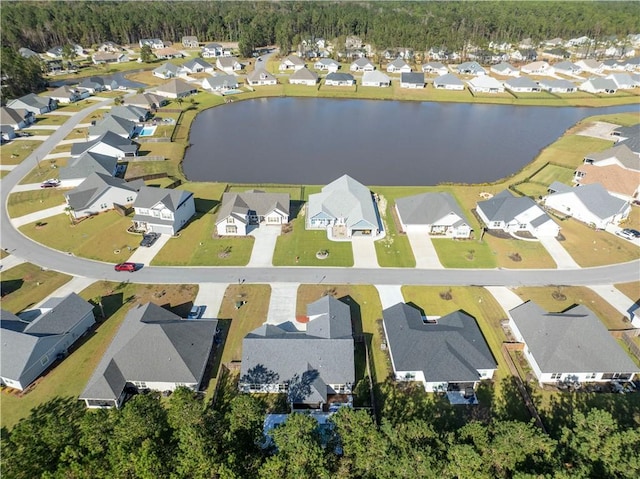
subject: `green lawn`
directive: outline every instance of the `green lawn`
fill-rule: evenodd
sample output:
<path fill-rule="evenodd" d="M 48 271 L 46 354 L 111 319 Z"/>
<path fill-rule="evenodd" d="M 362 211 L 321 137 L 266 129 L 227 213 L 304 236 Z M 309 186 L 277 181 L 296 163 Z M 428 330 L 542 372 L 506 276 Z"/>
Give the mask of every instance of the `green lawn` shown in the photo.
<path fill-rule="evenodd" d="M 384 238 L 375 242 L 375 246 L 378 263 L 381 267 L 415 267 L 416 263 L 414 255 L 409 241 L 406 235 L 398 232 L 398 226 L 396 221 L 395 208 L 395 202 L 386 196 L 380 195 L 378 204 L 379 210 L 386 234 Z"/>
<path fill-rule="evenodd" d="M 442 265 L 447 268 L 496 268 L 496 260 L 491 250 L 486 241 L 474 240 L 456 240 L 441 238 L 432 238 L 432 242 L 436 250 L 439 259 Z"/>
<path fill-rule="evenodd" d="M 50 178 L 59 178 L 59 168 L 67 165 L 68 158 L 58 158 L 54 160 L 40 160 L 39 166 L 36 165 L 20 182 L 19 184 L 25 184 L 38 183 Z"/>
<path fill-rule="evenodd" d="M 38 125 L 61 125 L 65 123 L 70 117 L 66 115 L 42 115 L 37 117 L 35 125 L 37 129 Z"/>
<path fill-rule="evenodd" d="M 55 188 L 48 188 L 29 191 L 13 193 L 9 195 L 7 203 L 7 211 L 10 217 L 14 218 L 45 209 L 65 203 L 62 191 Z"/>
<path fill-rule="evenodd" d="M 83 141 L 87 141 L 88 133 L 88 127 L 84 127 L 86 128 L 76 128 L 69 133 L 65 138 L 65 140 L 77 139 L 78 140 Z"/>
<path fill-rule="evenodd" d="M 86 99 L 82 100 L 72 103 L 66 104 L 59 103 L 56 111 L 71 112 L 77 112 L 86 108 L 98 102 L 98 100 L 91 98 Z"/>
<path fill-rule="evenodd" d="M 573 177 L 575 169 L 573 168 L 557 166 L 557 165 L 548 164 L 530 179 L 530 181 L 540 183 L 547 186 L 556 181 L 570 185 Z"/>
<path fill-rule="evenodd" d="M 58 272 L 43 269 L 30 263 L 23 263 L 2 272 L 2 308 L 14 313 L 17 313 L 38 303 L 51 294 L 60 287 L 71 279 L 72 277 Z"/>
<path fill-rule="evenodd" d="M 20 141 L 13 141 L 0 146 L 0 154 L 1 164 L 6 165 L 15 165 L 19 164 L 27 157 L 38 147 L 42 144 L 42 141 L 36 140 L 22 140 Z"/>
<path fill-rule="evenodd" d="M 485 234 L 484 239 L 491 251 L 499 267 L 510 269 L 537 268 L 552 269 L 557 267 L 556 263 L 541 243 L 534 241 L 519 240 L 510 238 L 508 239 L 495 237 L 489 234 Z"/>

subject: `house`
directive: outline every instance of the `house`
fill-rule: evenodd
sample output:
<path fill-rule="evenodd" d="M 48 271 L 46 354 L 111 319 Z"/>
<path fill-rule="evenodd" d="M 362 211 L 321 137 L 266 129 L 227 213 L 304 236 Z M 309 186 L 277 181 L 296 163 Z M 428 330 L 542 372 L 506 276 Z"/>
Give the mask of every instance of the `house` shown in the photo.
<path fill-rule="evenodd" d="M 306 229 L 318 229 L 327 231 L 329 239 L 340 238 L 350 238 L 354 236 L 376 236 L 380 234 L 382 229 L 376 204 L 369 189 L 346 174 L 322 188 L 321 192 L 309 195 L 306 218 Z"/>
<path fill-rule="evenodd" d="M 354 77 L 350 74 L 344 73 L 329 73 L 325 78 L 325 85 L 332 86 L 350 86 L 355 85 L 355 81 Z"/>
<path fill-rule="evenodd" d="M 236 57 L 218 57 L 216 61 L 216 67 L 220 70 L 228 74 L 232 74 L 235 71 L 240 71 L 243 67 Z"/>
<path fill-rule="evenodd" d="M 521 67 L 521 72 L 524 73 L 534 75 L 545 75 L 549 73 L 550 66 L 547 62 L 543 61 L 535 61 L 525 65 Z"/>
<path fill-rule="evenodd" d="M 544 41 L 543 45 L 547 47 L 552 47 L 559 46 L 564 44 L 564 42 L 561 38 L 557 37 L 552 39 Z"/>
<path fill-rule="evenodd" d="M 24 58 L 39 58 L 39 54 L 30 49 L 25 47 L 21 47 L 23 48 L 19 48 L 18 53 Z"/>
<path fill-rule="evenodd" d="M 293 55 L 290 55 L 283 59 L 279 66 L 279 71 L 286 71 L 291 70 L 296 71 L 306 67 L 304 60 L 297 56 Z"/>
<path fill-rule="evenodd" d="M 433 80 L 433 84 L 434 88 L 438 89 L 453 90 L 460 91 L 464 90 L 464 83 L 457 77 L 453 74 L 449 73 L 438 77 Z"/>
<path fill-rule="evenodd" d="M 92 174 L 97 173 L 104 175 L 115 176 L 117 172 L 118 160 L 115 156 L 110 156 L 97 153 L 87 152 L 79 156 L 71 159 L 67 162 L 67 166 L 59 168 L 59 178 L 61 182 L 61 187 L 76 187 Z"/>
<path fill-rule="evenodd" d="M 88 127 L 88 140 L 93 140 L 99 137 L 109 131 L 123 138 L 129 139 L 133 137 L 136 132 L 137 124 L 130 120 L 118 116 L 110 115 L 105 115 L 104 118 L 95 124 Z"/>
<path fill-rule="evenodd" d="M 121 46 L 111 41 L 107 41 L 102 43 L 97 47 L 96 51 L 101 52 L 107 52 L 116 53 L 122 51 L 123 49 Z"/>
<path fill-rule="evenodd" d="M 373 71 L 364 71 L 362 78 L 362 86 L 381 87 L 389 87 L 391 83 L 390 79 L 387 75 L 380 71 L 375 70 Z"/>
<path fill-rule="evenodd" d="M 167 104 L 167 99 L 163 97 L 149 92 L 145 92 L 130 97 L 126 97 L 125 101 L 128 105 L 146 109 L 151 110 L 155 110 Z"/>
<path fill-rule="evenodd" d="M 124 138 L 110 131 L 107 131 L 100 136 L 92 141 L 75 143 L 72 145 L 71 156 L 78 157 L 87 152 L 91 152 L 103 155 L 110 156 L 117 158 L 121 158 L 137 156 L 139 145 L 132 140 Z"/>
<path fill-rule="evenodd" d="M 77 85 L 76 89 L 87 91 L 92 94 L 98 92 L 107 90 L 112 92 L 121 88 L 119 84 L 115 80 L 111 78 L 106 78 L 100 77 L 94 76 L 96 77 L 89 77 L 84 79 L 81 83 Z"/>
<path fill-rule="evenodd" d="M 570 57 L 570 53 L 566 50 L 562 48 L 555 48 L 553 49 L 543 50 L 542 56 L 547 58 L 550 59 L 565 59 Z"/>
<path fill-rule="evenodd" d="M 15 130 L 20 130 L 35 122 L 35 116 L 33 112 L 23 109 L 15 109 L 4 106 L 0 108 L 0 125 L 6 125 L 10 126 Z"/>
<path fill-rule="evenodd" d="M 297 84 L 310 86 L 314 86 L 319 82 L 319 77 L 317 73 L 308 69 L 309 68 L 304 67 L 296 70 L 289 78 L 289 84 Z"/>
<path fill-rule="evenodd" d="M 504 87 L 502 83 L 496 79 L 487 75 L 482 76 L 478 76 L 473 78 L 467 82 L 469 89 L 476 93 L 504 93 Z"/>
<path fill-rule="evenodd" d="M 230 75 L 224 74 L 206 78 L 203 80 L 202 87 L 205 89 L 213 91 L 225 91 L 231 89 L 237 89 L 239 86 L 238 81 L 238 77 L 235 75 Z"/>
<path fill-rule="evenodd" d="M 126 206 L 132 204 L 136 197 L 139 190 L 144 184 L 144 180 L 138 180 L 131 182 L 127 182 L 123 179 L 104 174 L 93 172 L 87 178 L 74 189 L 64 193 L 66 203 L 71 209 L 71 213 L 75 219 L 90 216 L 113 209 L 115 205 Z"/>
<path fill-rule="evenodd" d="M 183 36 L 181 42 L 184 48 L 198 48 L 199 44 L 197 36 Z"/>
<path fill-rule="evenodd" d="M 599 74 L 604 70 L 604 66 L 602 62 L 597 60 L 591 59 L 584 59 L 576 62 L 575 64 L 584 72 L 594 73 Z"/>
<path fill-rule="evenodd" d="M 481 76 L 487 74 L 486 70 L 476 61 L 472 61 L 470 62 L 465 62 L 457 66 L 456 70 L 458 74 L 463 74 L 477 76 Z"/>
<path fill-rule="evenodd" d="M 186 82 L 180 79 L 173 79 L 168 82 L 155 88 L 155 93 L 158 95 L 174 99 L 187 97 L 188 96 L 197 93 L 197 88 L 194 84 Z"/>
<path fill-rule="evenodd" d="M 4 143 L 12 140 L 16 138 L 16 133 L 14 128 L 10 125 L 0 125 L 0 143 Z"/>
<path fill-rule="evenodd" d="M 58 298 L 45 304 L 37 313 L 37 317 L 31 321 L 27 322 L 7 311 L 0 310 L 0 356 L 0 384 L 22 391 L 26 388 L 57 361 L 65 356 L 76 341 L 86 333 L 95 322 L 92 304 L 83 299 L 74 292 L 64 299 Z"/>
<path fill-rule="evenodd" d="M 169 62 L 166 62 L 152 71 L 152 75 L 159 78 L 164 79 L 169 79 L 174 78 L 181 74 L 183 68 Z"/>
<path fill-rule="evenodd" d="M 578 65 L 572 62 L 568 61 L 562 61 L 551 66 L 549 71 L 555 74 L 562 74 L 572 76 L 580 74 L 582 70 Z"/>
<path fill-rule="evenodd" d="M 603 69 L 609 71 L 624 71 L 625 69 L 625 65 L 624 61 L 620 60 L 612 59 L 607 59 L 602 62 L 603 66 Z"/>
<path fill-rule="evenodd" d="M 263 69 L 258 69 L 252 71 L 247 74 L 247 83 L 251 86 L 277 85 L 277 79 L 270 73 Z"/>
<path fill-rule="evenodd" d="M 632 172 L 640 172 L 640 157 L 636 154 L 623 142 L 615 144 L 617 145 L 604 151 L 598 152 L 587 153 L 584 158 L 584 163 L 594 165 L 600 167 L 614 165 L 621 167 Z M 636 124 L 636 134 L 639 133 L 637 128 Z"/>
<path fill-rule="evenodd" d="M 593 77 L 578 85 L 580 90 L 595 94 L 600 93 L 605 93 L 612 94 L 616 93 L 617 89 L 616 83 L 612 80 L 599 77 Z"/>
<path fill-rule="evenodd" d="M 372 71 L 376 70 L 374 64 L 370 62 L 367 58 L 363 57 L 354 61 L 350 66 L 350 71 L 355 72 L 359 72 Z"/>
<path fill-rule="evenodd" d="M 442 235 L 453 238 L 467 238 L 471 236 L 472 228 L 457 202 L 449 193 L 425 193 L 407 197 L 396 199 L 395 208 L 402 231 L 424 233 L 431 235 Z"/>
<path fill-rule="evenodd" d="M 6 106 L 15 110 L 26 110 L 36 115 L 45 114 L 56 109 L 57 107 L 57 103 L 53 98 L 41 96 L 31 93 L 16 99 L 7 101 Z"/>
<path fill-rule="evenodd" d="M 142 123 L 148 120 L 151 116 L 150 110 L 148 108 L 144 108 L 132 105 L 120 105 L 116 106 L 113 106 L 109 111 L 105 113 L 105 117 L 110 116 L 122 118 L 126 119 L 135 123 Z"/>
<path fill-rule="evenodd" d="M 550 194 L 544 200 L 546 207 L 572 217 L 597 229 L 605 229 L 608 224 L 617 225 L 629 216 L 631 209 L 629 202 L 621 199 L 607 192 L 603 186 L 597 183 L 576 187 L 571 187 L 555 181 L 549 187 Z"/>
<path fill-rule="evenodd" d="M 560 227 L 529 197 L 515 197 L 507 189 L 490 199 L 477 203 L 476 212 L 489 230 L 500 230 L 513 235 L 522 232 L 528 233 L 534 237 L 557 237 Z"/>
<path fill-rule="evenodd" d="M 225 56 L 224 54 L 225 50 L 223 46 L 217 43 L 207 43 L 202 49 L 202 58 L 215 58 Z"/>
<path fill-rule="evenodd" d="M 398 57 L 388 64 L 386 70 L 390 73 L 408 73 L 412 71 L 411 66 L 405 62 L 405 60 L 400 57 Z"/>
<path fill-rule="evenodd" d="M 424 73 L 420 72 L 413 72 L 409 73 L 401 73 L 401 79 L 400 84 L 401 88 L 420 89 L 425 87 L 425 82 Z"/>
<path fill-rule="evenodd" d="M 578 89 L 577 85 L 568 80 L 560 79 L 556 79 L 550 78 L 548 79 L 542 79 L 538 82 L 541 89 L 547 91 L 551 93 L 575 93 Z"/>
<path fill-rule="evenodd" d="M 628 127 L 619 127 L 612 131 L 612 136 L 617 137 L 617 145 L 624 145 L 628 147 L 631 151 L 637 155 L 640 155 L 640 123 L 637 123 Z"/>
<path fill-rule="evenodd" d="M 354 343 L 349 305 L 328 294 L 307 306 L 306 331 L 288 330 L 281 326 L 265 324 L 247 334 L 243 340 L 241 369 L 239 383 L 239 390 L 244 393 L 286 393 L 290 404 L 294 407 L 321 408 L 330 401 L 333 395 L 351 395 L 354 386 L 355 376 Z"/>
<path fill-rule="evenodd" d="M 539 85 L 528 77 L 520 77 L 518 78 L 513 78 L 507 80 L 503 83 L 504 87 L 514 92 L 521 93 L 541 92 L 541 89 Z"/>
<path fill-rule="evenodd" d="M 618 89 L 630 89 L 635 88 L 636 84 L 631 75 L 627 73 L 615 73 L 603 77 L 608 80 L 612 80 L 616 85 Z"/>
<path fill-rule="evenodd" d="M 141 48 L 146 45 L 155 50 L 164 48 L 166 46 L 165 45 L 163 41 L 157 38 L 148 38 L 146 39 L 141 39 L 139 40 L 139 44 L 140 48 Z"/>
<path fill-rule="evenodd" d="M 531 367 L 539 383 L 565 383 L 631 381 L 639 369 L 608 331 L 598 317 L 585 305 L 575 306 L 561 313 L 548 313 L 531 300 L 510 310 L 508 324 L 516 340 L 524 345 L 524 355 Z"/>
<path fill-rule="evenodd" d="M 186 74 L 200 73 L 204 72 L 206 73 L 210 73 L 214 71 L 214 66 L 200 58 L 195 58 L 188 61 L 182 65 L 182 69 Z"/>
<path fill-rule="evenodd" d="M 514 61 L 520 62 L 524 61 L 531 62 L 535 62 L 537 59 L 537 53 L 535 49 L 529 48 L 522 48 L 515 51 L 510 55 L 510 59 Z"/>
<path fill-rule="evenodd" d="M 412 381 L 421 382 L 426 392 L 447 392 L 452 404 L 466 403 L 465 398 L 472 403 L 476 403 L 474 391 L 481 380 L 490 380 L 497 369 L 497 363 L 475 319 L 464 312 L 460 310 L 435 319 L 425 318 L 417 308 L 405 303 L 398 303 L 383 310 L 383 326 L 394 375 L 397 381 Z"/>
<path fill-rule="evenodd" d="M 243 193 L 235 193 L 227 192 L 223 194 L 221 205 L 218 212 L 216 223 L 217 234 L 221 236 L 228 235 L 245 236 L 254 229 L 264 225 L 268 226 L 272 225 L 281 226 L 289 221 L 290 205 L 290 198 L 288 193 L 268 193 L 256 190 L 250 190 Z"/>
<path fill-rule="evenodd" d="M 96 52 L 91 56 L 93 64 L 117 63 L 121 63 L 129 61 L 129 57 L 125 53 L 119 52 Z"/>
<path fill-rule="evenodd" d="M 439 62 L 429 62 L 421 66 L 424 73 L 433 74 L 444 75 L 449 72 L 448 68 L 443 64 Z"/>
<path fill-rule="evenodd" d="M 337 72 L 341 65 L 336 61 L 332 59 L 328 58 L 323 58 L 315 62 L 313 68 L 317 70 L 324 71 L 333 72 Z"/>
<path fill-rule="evenodd" d="M 157 188 L 144 186 L 140 189 L 133 206 L 135 210 L 133 221 L 136 230 L 141 231 L 174 235 L 195 215 L 195 205 L 193 193 L 185 190 Z"/>
<path fill-rule="evenodd" d="M 169 47 L 164 47 L 166 48 L 161 48 L 154 51 L 154 55 L 159 59 L 170 59 L 183 58 L 185 55 L 181 52 L 173 48 Z"/>
<path fill-rule="evenodd" d="M 206 368 L 213 350 L 218 321 L 209 319 L 184 320 L 175 314 L 153 303 L 133 307 L 128 313 L 93 373 L 79 399 L 84 401 L 88 408 L 120 408 L 124 402 L 130 389 L 139 390 L 172 391 L 179 387 L 186 387 L 196 391 L 200 389 Z"/>
<path fill-rule="evenodd" d="M 517 68 L 510 64 L 505 62 L 503 62 L 496 65 L 493 65 L 490 69 L 490 71 L 498 75 L 518 77 L 520 75 L 520 71 Z"/>
<path fill-rule="evenodd" d="M 611 194 L 625 201 L 630 202 L 639 197 L 640 191 L 640 170 L 632 171 L 618 164 L 598 165 L 584 163 L 577 168 L 574 174 L 573 182 L 580 186 L 595 184 L 600 184 Z M 640 158 L 632 153 L 627 149 L 633 156 L 636 163 L 640 163 Z"/>

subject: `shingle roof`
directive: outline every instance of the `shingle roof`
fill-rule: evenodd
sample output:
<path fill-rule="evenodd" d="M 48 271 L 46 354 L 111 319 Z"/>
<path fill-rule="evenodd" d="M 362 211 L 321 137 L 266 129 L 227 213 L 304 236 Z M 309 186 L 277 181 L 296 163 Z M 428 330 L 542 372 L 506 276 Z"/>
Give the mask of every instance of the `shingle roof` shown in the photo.
<path fill-rule="evenodd" d="M 145 186 L 140 189 L 134 204 L 134 208 L 151 208 L 162 201 L 165 207 L 171 211 L 175 212 L 180 204 L 181 204 L 190 197 L 193 196 L 193 193 L 185 190 L 177 189 L 169 189 Z"/>
<path fill-rule="evenodd" d="M 384 73 L 375 69 L 374 71 L 368 71 L 363 73 L 362 80 L 363 83 L 371 82 L 376 83 L 390 83 L 390 78 Z"/>
<path fill-rule="evenodd" d="M 267 71 L 263 69 L 257 69 L 248 73 L 247 76 L 248 81 L 253 82 L 264 81 L 268 80 L 271 81 L 276 79 L 272 74 Z"/>
<path fill-rule="evenodd" d="M 516 78 L 512 78 L 504 81 L 504 86 L 507 88 L 523 88 L 540 89 L 539 85 L 528 77 L 518 77 Z"/>
<path fill-rule="evenodd" d="M 605 160 L 611 159 L 615 159 L 625 167 L 633 170 L 640 171 L 640 157 L 634 154 L 632 150 L 622 141 L 613 147 L 601 152 L 588 153 L 584 158 L 591 160 L 595 163 Z"/>
<path fill-rule="evenodd" d="M 159 106 L 161 102 L 165 101 L 165 98 L 161 97 L 160 95 L 156 95 L 152 93 L 146 92 L 147 93 L 138 94 L 131 97 L 128 97 L 124 100 L 130 105 L 135 105 L 139 106 L 142 105 L 142 107 L 147 108 L 153 105 Z"/>
<path fill-rule="evenodd" d="M 575 89 L 577 88 L 576 84 L 575 84 L 570 81 L 562 79 L 541 79 L 539 83 L 542 88 L 553 89 Z"/>
<path fill-rule="evenodd" d="M 137 151 L 139 145 L 133 141 L 122 137 L 110 131 L 106 131 L 94 140 L 88 142 L 76 143 L 72 145 L 71 154 L 73 156 L 78 156 L 92 148 L 100 143 L 103 143 L 121 151 L 124 153 Z"/>
<path fill-rule="evenodd" d="M 389 63 L 388 67 L 392 66 L 397 69 L 403 68 L 404 67 L 409 66 L 407 62 L 403 59 L 401 57 L 397 57 L 396 59 Z"/>
<path fill-rule="evenodd" d="M 242 193 L 237 193 L 227 192 L 223 194 L 221 205 L 218 212 L 217 218 L 217 222 L 221 222 L 230 215 L 235 214 L 245 216 L 252 211 L 259 216 L 264 216 L 275 209 L 282 211 L 285 215 L 289 216 L 290 200 L 290 196 L 286 193 L 267 193 L 260 191 L 249 191 Z"/>
<path fill-rule="evenodd" d="M 174 64 L 170 62 L 166 62 L 153 70 L 153 73 L 157 73 L 166 76 L 167 72 L 175 76 L 178 74 L 179 67 Z"/>
<path fill-rule="evenodd" d="M 307 80 L 318 81 L 318 75 L 316 72 L 312 71 L 305 67 L 299 69 L 292 74 L 291 73 L 290 79 L 299 80 Z"/>
<path fill-rule="evenodd" d="M 500 221 L 509 222 L 516 218 L 515 217 L 537 204 L 531 198 L 527 197 L 514 197 L 507 189 L 503 191 L 493 197 L 493 198 L 477 203 L 477 207 L 485 214 L 489 221 Z"/>
<path fill-rule="evenodd" d="M 90 136 L 102 135 L 104 132 L 111 131 L 119 136 L 126 135 L 131 135 L 135 127 L 135 123 L 128 119 L 117 116 L 109 115 L 105 115 L 104 118 L 95 125 L 90 125 L 88 131 Z"/>
<path fill-rule="evenodd" d="M 76 158 L 70 159 L 67 167 L 61 167 L 59 171 L 59 176 L 60 180 L 68 180 L 87 177 L 93 172 L 111 175 L 114 173 L 117 163 L 117 158 L 91 152 L 87 152 Z"/>
<path fill-rule="evenodd" d="M 237 58 L 235 57 L 218 57 L 217 61 L 218 61 L 222 68 L 230 68 L 234 67 L 235 64 L 239 63 Z"/>
<path fill-rule="evenodd" d="M 157 87 L 156 88 L 156 93 L 160 94 L 163 93 L 167 93 L 174 94 L 178 95 L 182 93 L 187 93 L 197 91 L 197 87 L 180 79 L 172 79 L 166 83 Z"/>
<path fill-rule="evenodd" d="M 609 333 L 606 328 L 594 313 L 584 305 L 576 306 L 563 313 L 547 313 L 535 303 L 529 301 L 509 311 L 511 317 L 522 335 L 529 350 L 543 373 L 616 372 L 640 372 L 640 369 L 622 349 Z"/>
<path fill-rule="evenodd" d="M 424 193 L 408 197 L 400 198 L 396 200 L 397 209 L 404 224 L 414 224 L 429 225 L 438 224 L 439 221 L 451 214 L 461 219 L 460 223 L 470 224 L 455 199 L 448 193 Z"/>
<path fill-rule="evenodd" d="M 138 122 L 142 119 L 146 118 L 148 111 L 146 108 L 136 106 L 132 105 L 119 105 L 113 107 L 107 112 L 105 116 L 109 116 L 123 118 L 134 122 Z"/>
<path fill-rule="evenodd" d="M 304 66 L 305 64 L 304 60 L 303 60 L 299 57 L 295 55 L 288 55 L 284 61 L 283 59 L 283 63 L 284 63 L 286 59 L 288 61 L 294 65 L 299 66 Z"/>
<path fill-rule="evenodd" d="M 219 75 L 212 77 L 206 78 L 203 82 L 203 87 L 205 82 L 208 84 L 210 88 L 214 89 L 220 87 L 234 87 L 238 85 L 238 77 L 234 75 L 228 75 Z"/>
<path fill-rule="evenodd" d="M 72 190 L 65 194 L 70 207 L 77 211 L 82 210 L 90 206 L 107 191 L 112 188 L 116 188 L 134 193 L 137 193 L 144 184 L 143 180 L 128 182 L 123 179 L 113 177 L 109 175 L 100 174 L 94 172 L 87 177 L 82 183 Z"/>
<path fill-rule="evenodd" d="M 498 64 L 491 67 L 492 70 L 500 72 L 515 71 L 517 71 L 517 68 L 510 64 L 505 62 L 502 62 Z"/>
<path fill-rule="evenodd" d="M 205 69 L 213 68 L 213 66 L 209 63 L 200 58 L 196 58 L 192 59 L 187 62 L 183 64 L 183 67 L 193 70 L 196 66 L 200 66 Z"/>
<path fill-rule="evenodd" d="M 608 218 L 623 211 L 627 204 L 627 202 L 608 193 L 601 184 L 596 183 L 572 188 L 568 191 L 559 191 L 550 195 L 550 197 L 554 197 L 565 194 L 573 194 L 585 207 L 589 211 L 596 216 L 602 219 Z"/>
<path fill-rule="evenodd" d="M 614 81 L 610 79 L 606 79 L 601 77 L 594 77 L 596 78 L 591 78 L 580 85 L 581 88 L 584 88 L 586 84 L 590 84 L 594 90 L 601 90 L 616 91 L 618 87 Z"/>
<path fill-rule="evenodd" d="M 434 85 L 447 85 L 464 86 L 464 83 L 457 77 L 453 74 L 449 73 L 438 77 L 433 81 Z"/>
<path fill-rule="evenodd" d="M 72 293 L 58 303 L 54 308 L 46 312 L 34 320 L 24 329 L 24 333 L 34 335 L 48 335 L 63 334 L 71 330 L 77 324 L 80 319 L 93 310 L 93 305 L 80 297 L 76 293 Z"/>
<path fill-rule="evenodd" d="M 355 61 L 351 64 L 359 67 L 363 67 L 371 65 L 372 66 L 373 64 L 366 58 L 362 57 L 355 60 Z"/>
<path fill-rule="evenodd" d="M 438 319 L 436 323 L 425 323 L 417 309 L 404 303 L 399 303 L 383 311 L 383 320 L 389 348 L 396 371 L 423 371 L 426 382 L 476 381 L 480 379 L 478 370 L 497 369 L 496 362 L 475 319 L 460 310 Z"/>
<path fill-rule="evenodd" d="M 407 83 L 420 85 L 424 85 L 425 83 L 424 73 L 420 72 L 403 72 L 401 75 L 401 83 Z"/>
<path fill-rule="evenodd" d="M 15 109 L 4 106 L 0 108 L 0 124 L 4 125 L 7 124 L 18 124 L 24 120 L 24 117 Z"/>

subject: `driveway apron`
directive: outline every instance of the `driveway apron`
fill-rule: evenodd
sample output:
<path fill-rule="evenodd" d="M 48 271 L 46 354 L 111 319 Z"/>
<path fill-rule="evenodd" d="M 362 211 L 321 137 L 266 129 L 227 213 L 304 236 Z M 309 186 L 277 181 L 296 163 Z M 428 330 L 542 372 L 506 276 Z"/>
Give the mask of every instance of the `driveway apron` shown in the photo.
<path fill-rule="evenodd" d="M 408 232 L 407 234 L 416 262 L 416 268 L 421 269 L 443 269 L 431 239 L 426 233 Z"/>
<path fill-rule="evenodd" d="M 272 266 L 272 261 L 277 239 L 281 232 L 281 226 L 262 226 L 255 229 L 249 234 L 255 238 L 255 239 L 250 260 L 247 266 L 250 267 L 268 267 Z"/>
<path fill-rule="evenodd" d="M 375 285 L 379 295 L 382 307 L 384 309 L 388 308 L 398 303 L 404 302 L 404 298 L 401 289 L 403 285 Z"/>
<path fill-rule="evenodd" d="M 219 317 L 219 313 L 228 284 L 226 283 L 200 283 L 198 293 L 194 301 L 194 305 L 204 305 L 206 308 L 203 314 L 203 318 L 214 319 Z"/>
<path fill-rule="evenodd" d="M 33 213 L 29 214 L 16 218 L 10 220 L 12 224 L 16 229 L 24 225 L 48 218 L 54 216 L 64 213 L 67 206 L 66 203 L 57 206 L 49 208 Z"/>
<path fill-rule="evenodd" d="M 612 285 L 596 285 L 588 287 L 595 292 L 609 303 L 621 314 L 629 318 L 629 310 L 632 310 L 636 300 L 629 298 Z"/>
<path fill-rule="evenodd" d="M 10 255 L 0 260 L 0 270 L 5 271 L 16 266 L 25 262 L 27 261 L 14 255 Z"/>
<path fill-rule="evenodd" d="M 128 259 L 127 262 L 131 262 L 140 264 L 149 265 L 155 256 L 164 246 L 171 238 L 171 236 L 167 234 L 162 234 L 155 242 L 151 247 L 145 247 L 139 246 Z"/>
<path fill-rule="evenodd" d="M 276 325 L 288 322 L 295 322 L 296 312 L 296 300 L 299 283 L 272 283 L 270 300 L 266 323 Z"/>
<path fill-rule="evenodd" d="M 516 294 L 506 287 L 498 286 L 487 286 L 486 288 L 492 295 L 500 305 L 506 313 L 510 310 L 518 306 L 523 303 L 523 300 Z"/>
<path fill-rule="evenodd" d="M 556 238 L 550 237 L 539 237 L 540 242 L 550 254 L 556 263 L 558 269 L 566 269 L 581 268 L 573 259 Z"/>
<path fill-rule="evenodd" d="M 352 243 L 353 256 L 354 260 L 354 267 L 361 268 L 379 268 L 373 239 L 368 238 L 352 237 L 351 243 Z"/>
<path fill-rule="evenodd" d="M 89 278 L 76 276 L 56 290 L 50 295 L 31 309 L 37 309 L 52 298 L 64 298 L 73 293 L 79 293 L 86 288 L 97 281 L 95 278 Z"/>

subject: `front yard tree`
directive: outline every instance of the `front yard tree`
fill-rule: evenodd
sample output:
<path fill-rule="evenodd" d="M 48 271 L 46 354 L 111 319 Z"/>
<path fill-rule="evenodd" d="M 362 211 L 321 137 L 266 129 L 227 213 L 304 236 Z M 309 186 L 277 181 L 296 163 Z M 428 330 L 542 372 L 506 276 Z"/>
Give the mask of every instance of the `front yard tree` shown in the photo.
<path fill-rule="evenodd" d="M 68 44 L 65 44 L 62 48 L 62 59 L 65 63 L 66 61 L 67 68 L 68 70 L 71 66 L 73 61 L 77 56 L 77 55 L 72 45 Z"/>
<path fill-rule="evenodd" d="M 148 45 L 143 45 L 141 48 L 140 55 L 140 59 L 145 63 L 150 63 L 153 59 L 153 54 L 150 46 Z"/>

